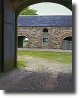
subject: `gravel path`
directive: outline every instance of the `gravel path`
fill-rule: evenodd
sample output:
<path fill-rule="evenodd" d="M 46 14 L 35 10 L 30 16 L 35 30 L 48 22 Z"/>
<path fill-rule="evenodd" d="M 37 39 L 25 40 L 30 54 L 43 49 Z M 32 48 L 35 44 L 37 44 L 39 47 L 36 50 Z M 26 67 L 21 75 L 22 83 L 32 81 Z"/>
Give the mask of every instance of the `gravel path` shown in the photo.
<path fill-rule="evenodd" d="M 36 59 L 32 57 L 28 57 L 22 56 L 24 57 L 18 57 L 18 59 L 23 59 L 27 61 L 28 61 L 28 66 L 24 69 L 15 69 L 6 73 L 4 73 L 0 74 L 0 89 L 6 90 L 7 91 L 11 91 L 15 92 L 24 91 L 30 92 L 35 91 L 37 92 L 42 91 L 49 91 L 56 92 L 54 91 L 58 92 L 59 90 L 59 92 L 63 91 L 62 92 L 66 91 L 67 92 L 71 92 L 72 90 L 72 65 L 68 65 L 68 64 L 65 65 L 51 62 L 47 60 L 40 58 L 36 58 Z"/>
<path fill-rule="evenodd" d="M 18 59 L 23 60 L 28 62 L 27 66 L 28 65 L 26 68 L 25 66 L 26 70 L 31 71 L 36 71 L 40 72 L 38 71 L 47 72 L 53 72 L 51 73 L 58 72 L 62 72 L 67 73 L 72 71 L 72 65 L 70 64 L 65 64 L 55 63 L 50 61 L 46 59 L 41 58 L 27 57 L 26 56 L 20 57 L 19 55 Z"/>
<path fill-rule="evenodd" d="M 72 50 L 68 50 L 56 49 L 44 49 L 32 48 L 18 48 L 18 50 L 25 50 L 38 51 L 48 51 L 61 52 L 72 52 Z"/>

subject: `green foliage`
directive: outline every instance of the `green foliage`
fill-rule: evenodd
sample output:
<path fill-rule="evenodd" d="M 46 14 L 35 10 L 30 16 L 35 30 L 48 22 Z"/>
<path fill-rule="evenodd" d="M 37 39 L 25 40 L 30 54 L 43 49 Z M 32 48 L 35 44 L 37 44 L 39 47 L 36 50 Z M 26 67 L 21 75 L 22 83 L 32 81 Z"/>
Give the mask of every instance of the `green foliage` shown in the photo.
<path fill-rule="evenodd" d="M 20 14 L 21 15 L 38 15 L 36 14 L 37 10 L 31 9 L 28 7 L 24 9 Z"/>

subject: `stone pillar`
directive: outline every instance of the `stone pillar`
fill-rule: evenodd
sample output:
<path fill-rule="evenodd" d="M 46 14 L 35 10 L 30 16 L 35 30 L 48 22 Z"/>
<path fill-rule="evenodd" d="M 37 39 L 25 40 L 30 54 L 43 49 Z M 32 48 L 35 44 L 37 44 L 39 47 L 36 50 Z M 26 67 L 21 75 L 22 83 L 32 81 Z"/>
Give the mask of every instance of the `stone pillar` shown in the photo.
<path fill-rule="evenodd" d="M 3 25 L 4 29 L 4 36 L 3 34 L 4 38 L 4 44 L 3 48 L 4 54 L 3 53 L 4 58 L 3 56 L 4 62 L 4 64 L 3 71 L 7 71 L 14 68 L 16 65 L 15 63 L 16 61 L 15 62 L 16 54 L 15 44 L 16 45 L 15 41 L 16 43 L 15 38 L 16 40 L 15 34 L 16 36 L 15 31 L 15 12 L 11 3 L 10 0 L 4 0 L 4 18 L 3 16 L 4 20 L 4 27 Z"/>
<path fill-rule="evenodd" d="M 2 1 L 4 0 L 0 0 L 0 73 L 2 71 L 3 61 L 3 56 L 2 51 L 3 53 L 2 49 L 3 51 L 2 46 L 2 39 L 3 41 L 2 32 L 3 34 L 2 25 L 3 25 L 2 20 L 2 15 L 3 17 L 2 13 L 3 14 L 2 10 L 3 11 L 2 9 L 3 5 L 2 7 L 3 3 Z"/>

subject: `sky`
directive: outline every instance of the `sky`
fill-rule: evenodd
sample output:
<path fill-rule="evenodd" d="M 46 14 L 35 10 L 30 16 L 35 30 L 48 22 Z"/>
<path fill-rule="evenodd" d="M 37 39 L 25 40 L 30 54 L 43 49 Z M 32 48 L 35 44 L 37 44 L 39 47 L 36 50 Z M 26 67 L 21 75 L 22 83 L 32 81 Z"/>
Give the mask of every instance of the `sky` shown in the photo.
<path fill-rule="evenodd" d="M 70 10 L 64 6 L 59 4 L 46 2 L 44 3 L 40 3 L 29 6 L 31 8 L 37 10 L 37 14 L 40 15 L 72 15 L 72 14 L 71 10 Z"/>

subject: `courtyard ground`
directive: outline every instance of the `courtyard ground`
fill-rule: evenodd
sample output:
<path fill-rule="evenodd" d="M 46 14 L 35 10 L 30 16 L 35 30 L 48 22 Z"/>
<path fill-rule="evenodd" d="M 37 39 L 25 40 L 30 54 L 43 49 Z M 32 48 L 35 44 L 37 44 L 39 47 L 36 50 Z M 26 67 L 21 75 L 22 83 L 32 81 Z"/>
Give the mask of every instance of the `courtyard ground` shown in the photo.
<path fill-rule="evenodd" d="M 64 92 L 68 92 L 72 91 L 72 60 L 72 55 L 71 57 L 72 53 L 70 52 L 65 53 L 67 52 L 65 52 L 61 53 L 63 52 L 58 53 L 60 52 L 46 51 L 36 51 L 28 50 L 24 50 L 20 49 L 22 50 L 18 50 L 18 69 L 15 69 L 6 73 L 4 73 L 0 74 L 0 89 L 4 89 L 8 91 L 9 90 L 16 91 L 20 90 L 19 91 L 49 91 L 56 92 L 54 91 L 59 92 L 57 91 L 62 92 L 60 91 Z M 63 59 L 60 58 L 64 58 L 64 60 L 65 61 L 67 62 L 64 62 L 63 63 Z"/>

